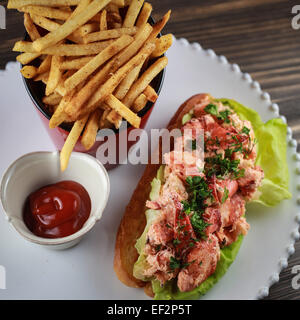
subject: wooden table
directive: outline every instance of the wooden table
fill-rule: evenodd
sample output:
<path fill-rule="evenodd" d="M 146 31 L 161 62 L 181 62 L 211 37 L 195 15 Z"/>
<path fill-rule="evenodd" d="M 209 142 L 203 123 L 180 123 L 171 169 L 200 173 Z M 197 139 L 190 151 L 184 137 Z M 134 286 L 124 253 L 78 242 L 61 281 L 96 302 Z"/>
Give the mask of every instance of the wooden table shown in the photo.
<path fill-rule="evenodd" d="M 226 56 L 230 62 L 239 64 L 243 72 L 247 72 L 262 85 L 262 89 L 270 94 L 273 101 L 279 104 L 282 114 L 286 116 L 289 124 L 292 128 L 294 138 L 300 141 L 300 110 L 299 106 L 300 100 L 300 30 L 294 30 L 291 26 L 292 15 L 291 11 L 293 6 L 300 2 L 289 0 L 229 0 L 224 1 L 214 0 L 150 0 L 155 8 L 154 18 L 158 18 L 170 8 L 172 9 L 172 18 L 165 30 L 174 34 L 178 38 L 183 37 L 192 42 L 199 42 L 205 48 L 212 48 L 217 54 Z M 22 38 L 24 31 L 21 13 L 10 9 L 7 13 L 7 30 L 0 30 L 0 68 L 4 68 L 7 62 L 15 59 L 16 54 L 10 51 L 14 42 Z M 280 282 L 271 287 L 268 299 L 300 299 L 300 290 L 293 290 L 291 283 L 294 276 L 291 272 L 292 267 L 300 264 L 300 241 L 296 245 L 296 251 L 289 261 L 289 267 L 280 274 Z M 0 5 L 6 5 L 7 1 L 0 0 Z"/>

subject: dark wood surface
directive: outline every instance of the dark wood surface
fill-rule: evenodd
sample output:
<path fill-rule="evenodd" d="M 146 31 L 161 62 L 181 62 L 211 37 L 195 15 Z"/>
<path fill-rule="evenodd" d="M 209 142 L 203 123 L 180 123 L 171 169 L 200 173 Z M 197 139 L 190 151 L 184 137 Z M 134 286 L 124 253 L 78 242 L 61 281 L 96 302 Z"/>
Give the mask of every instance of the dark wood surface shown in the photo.
<path fill-rule="evenodd" d="M 291 9 L 298 1 L 282 0 L 227 0 L 223 1 L 215 0 L 150 0 L 154 8 L 154 19 L 158 18 L 170 8 L 172 9 L 172 17 L 164 32 L 171 32 L 178 38 L 183 37 L 192 42 L 199 42 L 205 48 L 211 48 L 219 55 L 225 55 L 231 63 L 238 63 L 243 72 L 247 72 L 262 85 L 262 89 L 270 94 L 273 101 L 279 104 L 282 114 L 286 116 L 289 124 L 292 128 L 294 139 L 300 140 L 300 45 L 300 30 L 293 30 L 291 26 Z M 0 30 L 0 69 L 5 67 L 6 63 L 15 59 L 16 54 L 10 51 L 14 42 L 22 38 L 24 31 L 22 19 L 22 15 L 15 10 L 8 10 L 7 15 L 7 30 Z M 296 242 L 296 253 L 289 260 L 289 267 L 280 274 L 280 282 L 271 287 L 268 299 L 300 299 L 300 290 L 294 290 L 291 283 L 294 276 L 291 272 L 292 267 L 300 264 L 300 242 Z M 0 5 L 6 5 L 7 1 L 0 0 Z"/>

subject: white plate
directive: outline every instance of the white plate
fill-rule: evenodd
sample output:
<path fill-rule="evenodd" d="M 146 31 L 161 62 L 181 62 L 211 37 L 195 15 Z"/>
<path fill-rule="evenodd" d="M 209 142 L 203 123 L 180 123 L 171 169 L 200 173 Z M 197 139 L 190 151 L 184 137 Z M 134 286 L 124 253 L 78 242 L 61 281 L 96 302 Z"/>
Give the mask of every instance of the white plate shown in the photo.
<path fill-rule="evenodd" d="M 122 165 L 109 173 L 112 193 L 102 219 L 77 247 L 64 251 L 51 251 L 24 241 L 5 220 L 4 214 L 0 213 L 0 264 L 6 268 L 6 290 L 0 290 L 0 299 L 145 299 L 144 291 L 125 287 L 116 277 L 112 267 L 116 232 L 125 207 L 145 166 Z M 296 141 L 291 138 L 291 132 L 289 129 L 287 155 L 291 178 L 290 187 L 293 197 L 290 201 L 285 201 L 275 208 L 265 208 L 255 207 L 248 211 L 247 218 L 251 225 L 251 229 L 244 241 L 236 259 L 226 274 L 204 298 L 209 299 L 254 299 L 267 295 L 269 286 L 278 280 L 280 270 L 287 266 L 287 259 L 294 251 L 294 241 L 299 238 L 298 224 L 300 220 L 298 190 L 300 183 L 298 164 L 300 157 L 296 153 Z M 147 131 L 151 128 L 164 128 L 181 103 L 195 93 L 207 92 L 216 97 L 233 98 L 259 112 L 264 121 L 278 116 L 278 106 L 271 103 L 269 95 L 261 91 L 258 83 L 253 81 L 249 75 L 241 73 L 238 66 L 229 64 L 225 57 L 217 57 L 212 50 L 202 50 L 198 43 L 190 45 L 185 39 L 177 40 L 168 53 L 169 63 L 162 92 L 147 126 Z M 0 134 L 1 140 L 0 175 L 11 162 L 24 153 L 41 150 L 53 150 L 54 148 L 25 91 L 16 63 L 9 63 L 5 71 L 0 71 Z"/>

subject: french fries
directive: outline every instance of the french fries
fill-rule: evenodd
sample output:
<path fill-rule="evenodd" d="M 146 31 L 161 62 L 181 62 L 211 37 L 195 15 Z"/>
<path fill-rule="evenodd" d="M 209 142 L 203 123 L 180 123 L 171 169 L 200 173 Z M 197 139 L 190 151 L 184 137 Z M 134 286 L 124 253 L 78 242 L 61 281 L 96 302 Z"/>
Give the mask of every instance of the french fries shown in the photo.
<path fill-rule="evenodd" d="M 139 29 L 140 28 L 146 25 L 151 14 L 152 10 L 152 5 L 149 3 L 145 2 L 143 7 L 141 11 L 137 20 L 136 25 Z"/>
<path fill-rule="evenodd" d="M 118 39 L 102 51 L 79 70 L 71 77 L 66 80 L 65 85 L 66 90 L 69 91 L 76 87 L 80 83 L 85 80 L 90 75 L 98 68 L 107 61 L 113 56 L 127 46 L 133 41 L 132 37 L 124 35 Z"/>
<path fill-rule="evenodd" d="M 107 30 L 107 12 L 106 10 L 102 10 L 100 17 L 100 23 L 99 27 L 100 31 L 104 31 Z"/>
<path fill-rule="evenodd" d="M 66 6 L 74 6 L 79 4 L 80 0 L 67 0 L 63 1 L 59 0 L 9 0 L 8 3 L 7 8 L 10 9 L 18 9 L 25 6 L 30 5 L 38 5 L 55 7 Z"/>
<path fill-rule="evenodd" d="M 113 95 L 109 95 L 106 100 L 107 105 L 108 105 L 113 109 L 119 113 L 125 119 L 132 125 L 136 128 L 139 128 L 141 120 L 141 118 L 139 117 L 133 112 L 128 108 L 120 101 L 115 97 Z"/>
<path fill-rule="evenodd" d="M 155 90 L 149 85 L 148 85 L 144 91 L 143 93 L 149 102 L 150 101 L 154 103 L 157 100 L 158 96 Z"/>
<path fill-rule="evenodd" d="M 106 30 L 97 32 L 91 33 L 87 35 L 83 38 L 84 43 L 87 43 L 99 41 L 110 39 L 118 38 L 125 34 L 130 35 L 135 35 L 137 31 L 137 29 L 136 27 L 132 27 L 130 28 L 122 28 L 110 30 Z"/>
<path fill-rule="evenodd" d="M 84 57 L 76 58 L 71 58 L 73 59 L 63 61 L 61 65 L 60 66 L 61 70 L 78 70 L 85 66 L 88 62 L 92 60 L 95 56 L 82 56 Z"/>
<path fill-rule="evenodd" d="M 33 66 L 31 66 L 27 65 L 29 66 L 24 66 L 21 70 L 22 75 L 26 78 L 29 79 L 34 78 L 37 73 L 37 69 Z"/>
<path fill-rule="evenodd" d="M 45 92 L 46 96 L 47 96 L 54 92 L 61 78 L 62 74 L 61 70 L 60 69 L 60 65 L 62 61 L 63 58 L 60 56 L 53 56 L 51 60 L 51 64 L 49 76 Z"/>
<path fill-rule="evenodd" d="M 119 84 L 133 68 L 137 67 L 140 63 L 144 62 L 147 58 L 152 52 L 154 50 L 155 46 L 153 42 L 148 42 L 144 46 L 139 53 L 130 60 L 114 74 L 100 87 L 98 91 L 96 91 L 89 101 L 85 109 L 79 112 L 79 116 L 88 112 L 92 112 L 97 106 L 101 102 L 114 91 Z M 71 114 L 68 115 L 72 118 Z"/>
<path fill-rule="evenodd" d="M 60 156 L 61 171 L 65 171 L 68 165 L 69 159 L 74 148 L 79 138 L 88 119 L 88 115 L 81 119 L 76 121 L 73 126 L 69 134 L 61 151 Z"/>
<path fill-rule="evenodd" d="M 124 104 L 128 106 L 132 105 L 135 100 L 147 87 L 156 76 L 166 67 L 168 60 L 166 57 L 163 57 L 158 60 L 146 70 L 143 74 L 133 85 L 123 100 Z"/>
<path fill-rule="evenodd" d="M 44 6 L 35 6 L 29 5 L 20 8 L 20 11 L 26 12 L 27 13 L 36 15 L 53 19 L 63 20 L 67 20 L 70 16 L 72 14 L 68 11 L 62 9 L 58 9 Z"/>
<path fill-rule="evenodd" d="M 95 141 L 96 137 L 99 127 L 99 123 L 101 115 L 101 113 L 100 109 L 96 109 L 93 113 L 90 114 L 88 121 L 83 134 L 82 137 L 81 142 L 84 147 L 88 150 L 92 147 Z"/>
<path fill-rule="evenodd" d="M 38 52 L 40 52 L 44 49 L 54 45 L 65 38 L 77 29 L 88 21 L 104 7 L 111 1 L 109 0 L 95 0 L 88 5 L 86 9 L 68 20 L 56 30 L 49 33 L 45 36 L 34 41 L 33 44 L 34 49 Z"/>
<path fill-rule="evenodd" d="M 173 36 L 170 34 L 168 34 L 156 39 L 156 47 L 151 56 L 152 59 L 155 58 L 162 56 L 171 46 L 173 42 Z"/>
<path fill-rule="evenodd" d="M 27 32 L 32 41 L 34 41 L 41 37 L 29 14 L 27 13 L 25 13 L 24 16 L 24 25 Z"/>
<path fill-rule="evenodd" d="M 134 26 L 135 22 L 137 18 L 141 8 L 144 2 L 144 0 L 132 0 L 130 4 L 124 20 L 123 25 L 124 28 L 128 28 Z"/>
<path fill-rule="evenodd" d="M 52 55 L 63 56 L 81 56 L 97 54 L 107 47 L 114 40 L 106 40 L 108 41 L 97 42 L 89 44 L 84 44 L 80 45 L 74 44 L 59 44 L 49 48 L 43 50 L 40 54 Z M 35 51 L 31 42 L 23 41 L 17 41 L 14 46 L 13 51 L 17 51 L 30 53 L 34 53 Z"/>
<path fill-rule="evenodd" d="M 143 93 L 139 95 L 138 98 L 134 101 L 132 109 L 134 112 L 138 112 L 142 110 L 146 105 L 148 101 L 147 96 Z"/>
<path fill-rule="evenodd" d="M 83 147 L 88 150 L 94 145 L 98 130 L 104 128 L 120 128 L 123 119 L 136 128 L 140 128 L 141 118 L 136 114 L 144 109 L 148 102 L 154 103 L 159 97 L 151 85 L 152 80 L 163 70 L 167 63 L 167 58 L 162 56 L 172 44 L 172 36 L 168 35 L 156 38 L 170 18 L 170 11 L 158 22 L 152 26 L 148 22 L 152 9 L 151 4 L 142 0 L 9 0 L 7 7 L 24 13 L 24 25 L 30 40 L 16 42 L 12 51 L 20 52 L 16 59 L 23 65 L 21 72 L 23 76 L 31 81 L 42 81 L 45 85 L 45 93 L 42 100 L 47 112 L 51 114 L 49 128 L 55 128 L 66 122 L 72 127 L 60 154 L 61 171 L 66 169 L 73 149 L 79 139 Z"/>
<path fill-rule="evenodd" d="M 44 104 L 52 106 L 58 106 L 61 100 L 62 100 L 62 96 L 55 92 L 54 93 L 50 94 L 52 95 L 46 96 L 42 99 Z"/>

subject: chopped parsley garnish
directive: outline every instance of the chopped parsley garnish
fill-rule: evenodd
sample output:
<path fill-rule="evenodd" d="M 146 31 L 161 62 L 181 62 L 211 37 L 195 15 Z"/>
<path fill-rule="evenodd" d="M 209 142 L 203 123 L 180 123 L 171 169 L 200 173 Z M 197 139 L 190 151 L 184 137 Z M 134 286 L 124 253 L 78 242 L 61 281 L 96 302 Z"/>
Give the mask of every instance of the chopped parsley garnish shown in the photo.
<path fill-rule="evenodd" d="M 179 259 L 178 261 L 175 257 L 171 257 L 170 259 L 170 263 L 169 265 L 171 270 L 174 270 L 181 267 L 181 263 Z"/>
<path fill-rule="evenodd" d="M 229 114 L 230 116 L 231 112 L 229 109 L 226 109 L 222 111 L 218 112 L 218 107 L 215 105 L 213 104 L 209 104 L 205 107 L 204 111 L 214 116 L 219 120 L 221 120 L 225 122 L 226 123 L 230 123 Z"/>
<path fill-rule="evenodd" d="M 173 241 L 173 244 L 176 246 L 182 242 L 178 239 L 176 237 Z"/>
<path fill-rule="evenodd" d="M 232 174 L 234 179 L 235 179 L 239 178 L 243 176 L 243 169 L 239 169 L 238 166 L 240 162 L 240 160 L 232 160 L 228 157 L 226 156 L 229 156 L 231 152 L 227 151 L 227 155 L 225 150 L 225 157 L 223 158 L 222 154 L 217 154 L 213 157 L 207 157 L 205 160 L 205 172 L 208 177 L 212 177 L 214 175 L 218 178 L 222 179 L 225 176 Z"/>
<path fill-rule="evenodd" d="M 218 109 L 216 105 L 212 104 L 208 104 L 205 108 L 204 110 L 208 113 L 215 116 L 218 116 Z"/>
<path fill-rule="evenodd" d="M 200 212 L 194 212 L 194 214 L 192 215 L 190 220 L 194 230 L 195 230 L 195 232 L 203 237 L 205 237 L 205 236 L 204 232 L 206 228 L 207 227 L 211 224 L 209 224 L 204 221 L 199 213 Z"/>
<path fill-rule="evenodd" d="M 250 129 L 245 126 L 244 126 L 241 132 L 247 135 L 249 135 L 250 131 Z"/>
<path fill-rule="evenodd" d="M 220 115 L 216 117 L 220 120 L 222 120 L 226 123 L 230 123 L 229 117 L 228 116 L 232 113 L 227 109 L 225 110 L 220 112 L 219 114 Z"/>
<path fill-rule="evenodd" d="M 208 224 L 203 220 L 202 215 L 206 207 L 205 200 L 208 198 L 212 197 L 212 192 L 209 188 L 207 183 L 203 177 L 196 176 L 192 177 L 188 176 L 186 180 L 187 186 L 187 191 L 189 195 L 189 199 L 182 202 L 183 206 L 183 210 L 186 214 L 190 215 L 190 221 L 194 231 L 200 236 L 204 238 L 204 231 L 209 224 Z"/>
<path fill-rule="evenodd" d="M 161 245 L 160 244 L 155 247 L 155 251 L 158 252 L 161 250 Z"/>
<path fill-rule="evenodd" d="M 179 268 L 184 269 L 191 265 L 191 264 L 195 263 L 196 260 L 194 260 L 190 262 L 185 262 L 185 263 L 180 260 L 176 259 L 175 257 L 171 257 L 170 260 L 170 261 L 169 265 L 171 270 L 174 270 Z"/>

